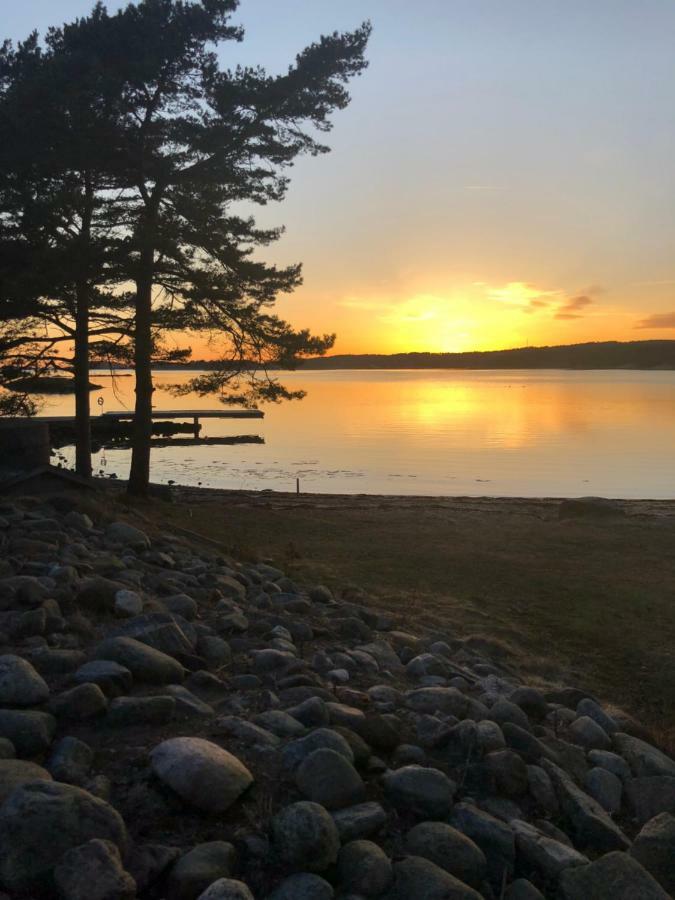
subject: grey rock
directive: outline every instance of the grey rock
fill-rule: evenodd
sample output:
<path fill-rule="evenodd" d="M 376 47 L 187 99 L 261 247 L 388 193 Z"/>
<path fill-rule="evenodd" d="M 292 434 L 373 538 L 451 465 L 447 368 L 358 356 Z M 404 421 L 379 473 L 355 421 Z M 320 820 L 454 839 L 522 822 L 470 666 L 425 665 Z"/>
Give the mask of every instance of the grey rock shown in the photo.
<path fill-rule="evenodd" d="M 651 875 L 634 859 L 630 855 L 620 852 L 611 852 L 588 865 L 570 869 L 563 872 L 559 882 L 558 897 L 563 900 L 628 900 L 668 900 L 668 895 Z"/>
<path fill-rule="evenodd" d="M 109 525 L 105 531 L 105 537 L 107 542 L 112 545 L 117 545 L 128 546 L 140 550 L 144 550 L 150 548 L 150 540 L 146 533 L 124 522 L 116 522 Z"/>
<path fill-rule="evenodd" d="M 213 841 L 207 843 L 199 844 L 179 858 L 171 870 L 167 882 L 167 890 L 168 900 L 193 900 L 219 878 L 228 877 L 232 874 L 236 859 L 234 847 L 229 843 L 222 841 Z"/>
<path fill-rule="evenodd" d="M 107 708 L 108 702 L 106 696 L 98 685 L 91 683 L 83 683 L 52 697 L 49 703 L 49 711 L 59 719 L 83 720 L 102 714 Z"/>
<path fill-rule="evenodd" d="M 166 873 L 169 868 L 176 862 L 181 852 L 178 848 L 159 844 L 147 843 L 143 844 L 134 844 L 126 858 L 126 867 L 136 882 L 139 894 L 142 894 L 155 885 Z"/>
<path fill-rule="evenodd" d="M 90 683 L 97 684 L 108 697 L 113 697 L 125 694 L 131 689 L 133 682 L 133 677 L 129 669 L 113 661 L 101 659 L 86 663 L 73 674 L 73 679 L 77 684 Z"/>
<path fill-rule="evenodd" d="M 531 728 L 528 717 L 521 707 L 505 698 L 499 698 L 489 710 L 489 718 L 502 726 L 508 723 L 514 724 L 527 731 L 531 731 Z"/>
<path fill-rule="evenodd" d="M 161 742 L 150 754 L 152 770 L 159 779 L 177 793 L 187 804 L 207 812 L 220 812 L 228 809 L 251 784 L 254 778 L 240 760 L 215 744 L 200 738 L 178 737 Z"/>
<path fill-rule="evenodd" d="M 484 853 L 487 863 L 488 880 L 501 891 L 502 882 L 514 872 L 515 858 L 515 835 L 510 827 L 490 814 L 468 803 L 455 804 L 448 822 L 472 840 Z"/>
<path fill-rule="evenodd" d="M 316 727 L 327 726 L 329 723 L 329 714 L 326 702 L 317 696 L 313 696 L 304 700 L 296 705 L 287 709 L 287 713 L 307 727 Z"/>
<path fill-rule="evenodd" d="M 254 896 L 246 885 L 242 881 L 226 878 L 221 878 L 208 887 L 202 894 L 200 894 L 198 900 L 254 900 Z"/>
<path fill-rule="evenodd" d="M 133 677 L 139 681 L 154 684 L 179 683 L 184 680 L 184 667 L 174 659 L 166 654 L 139 641 L 129 637 L 116 637 L 104 640 L 96 647 L 95 654 L 98 659 L 116 662 L 130 671 Z"/>
<path fill-rule="evenodd" d="M 554 815 L 558 810 L 559 806 L 556 794 L 549 776 L 540 766 L 531 765 L 527 767 L 527 773 L 529 792 L 540 808 L 548 815 Z"/>
<path fill-rule="evenodd" d="M 587 750 L 599 749 L 602 750 L 609 750 L 612 746 L 612 742 L 609 736 L 598 723 L 588 716 L 582 716 L 571 723 L 568 729 L 569 736 L 573 743 L 579 744 Z"/>
<path fill-rule="evenodd" d="M 628 762 L 634 775 L 638 777 L 647 776 L 662 776 L 675 777 L 675 761 L 659 750 L 641 739 L 620 732 L 613 735 L 614 748 Z"/>
<path fill-rule="evenodd" d="M 628 839 L 597 802 L 582 791 L 562 769 L 547 760 L 543 760 L 542 765 L 550 776 L 556 790 L 563 814 L 567 817 L 573 829 L 576 841 L 583 849 L 587 848 L 602 853 L 617 849 L 626 850 L 630 845 Z"/>
<path fill-rule="evenodd" d="M 395 883 L 392 889 L 387 895 L 387 900 L 409 900 L 414 897 L 424 898 L 424 900 L 483 900 L 479 893 L 430 861 L 419 857 L 411 856 L 394 864 Z"/>
<path fill-rule="evenodd" d="M 76 603 L 78 607 L 92 610 L 101 613 L 113 613 L 117 592 L 127 589 L 124 583 L 99 576 L 93 576 L 84 580 L 80 585 L 76 598 Z"/>
<path fill-rule="evenodd" d="M 298 789 L 309 799 L 324 806 L 329 810 L 342 808 L 355 805 L 365 800 L 365 786 L 360 776 L 349 761 L 342 754 L 330 749 L 318 749 L 305 758 L 296 770 L 295 779 Z"/>
<path fill-rule="evenodd" d="M 176 712 L 176 702 L 172 696 L 151 696 L 149 697 L 119 697 L 112 700 L 108 710 L 107 720 L 108 724 L 114 727 L 145 725 L 160 725 L 168 723 Z"/>
<path fill-rule="evenodd" d="M 621 808 L 623 789 L 622 781 L 611 772 L 601 767 L 595 767 L 587 773 L 584 783 L 584 790 L 602 806 L 605 811 L 611 815 L 616 814 Z"/>
<path fill-rule="evenodd" d="M 603 768 L 611 772 L 623 781 L 631 777 L 631 771 L 629 766 L 625 759 L 617 754 L 610 751 L 598 750 L 591 750 L 588 754 L 588 759 L 594 766 Z"/>
<path fill-rule="evenodd" d="M 281 738 L 297 738 L 305 735 L 306 729 L 298 720 L 291 716 L 287 712 L 280 710 L 268 710 L 253 717 L 254 723 L 269 731 Z"/>
<path fill-rule="evenodd" d="M 506 890 L 504 894 L 504 900 L 545 900 L 544 896 L 528 879 L 520 878 L 513 882 Z"/>
<path fill-rule="evenodd" d="M 502 750 L 487 754 L 484 758 L 484 767 L 495 786 L 497 792 L 507 797 L 520 797 L 528 791 L 528 773 L 526 764 L 518 754 L 511 750 Z"/>
<path fill-rule="evenodd" d="M 14 746 L 19 757 L 32 757 L 45 752 L 50 747 L 56 727 L 56 721 L 52 715 L 43 712 L 18 710 L 0 710 L 0 737 L 7 738 Z"/>
<path fill-rule="evenodd" d="M 54 746 L 47 764 L 48 769 L 54 779 L 58 781 L 79 786 L 84 785 L 90 771 L 93 762 L 94 754 L 90 746 L 82 741 L 72 736 L 66 736 L 59 740 Z"/>
<path fill-rule="evenodd" d="M 140 615 L 143 609 L 143 599 L 139 594 L 133 591 L 125 589 L 120 589 L 115 595 L 113 609 L 116 616 L 123 617 L 134 617 Z"/>
<path fill-rule="evenodd" d="M 485 854 L 473 841 L 464 834 L 446 823 L 429 821 L 418 824 L 406 834 L 405 843 L 406 850 L 412 855 L 428 859 L 460 880 L 474 887 L 479 887 L 486 877 L 487 865 Z"/>
<path fill-rule="evenodd" d="M 382 779 L 386 797 L 397 809 L 409 811 L 425 818 L 441 819 L 447 816 L 451 809 L 457 785 L 438 769 L 418 766 L 406 766 L 388 773 Z"/>
<path fill-rule="evenodd" d="M 225 716 L 217 719 L 215 725 L 219 733 L 234 737 L 250 746 L 258 748 L 276 749 L 280 743 L 280 739 L 274 734 L 243 718 L 235 716 Z"/>
<path fill-rule="evenodd" d="M 227 641 L 220 637 L 213 635 L 204 635 L 199 638 L 195 649 L 197 654 L 205 660 L 209 667 L 216 668 L 221 668 L 230 664 L 232 659 L 231 649 Z"/>
<path fill-rule="evenodd" d="M 378 833 L 383 827 L 387 821 L 387 814 L 379 803 L 372 801 L 334 811 L 332 817 L 342 843 L 372 836 Z"/>
<path fill-rule="evenodd" d="M 272 820 L 273 843 L 277 852 L 284 863 L 295 868 L 312 872 L 321 872 L 335 863 L 340 845 L 340 841 L 335 823 L 323 806 L 309 801 L 301 801 L 285 807 Z"/>
<path fill-rule="evenodd" d="M 427 713 L 432 714 L 438 711 L 461 718 L 465 715 L 469 705 L 467 697 L 455 688 L 451 687 L 425 687 L 408 692 L 405 696 L 405 703 L 408 708 L 420 713 Z"/>
<path fill-rule="evenodd" d="M 0 760 L 0 806 L 16 787 L 34 781 L 42 780 L 51 781 L 52 777 L 50 773 L 42 767 L 32 762 L 14 759 Z"/>
<path fill-rule="evenodd" d="M 615 719 L 611 716 L 597 703 L 589 698 L 584 698 L 577 703 L 576 711 L 578 716 L 583 717 L 589 717 L 595 721 L 609 736 L 619 730 Z"/>
<path fill-rule="evenodd" d="M 198 611 L 198 606 L 194 599 L 187 594 L 180 593 L 162 598 L 162 603 L 168 612 L 181 616 L 190 622 L 197 617 Z"/>
<path fill-rule="evenodd" d="M 533 825 L 522 820 L 514 819 L 510 823 L 516 838 L 517 859 L 520 867 L 528 871 L 536 871 L 545 881 L 555 881 L 565 869 L 588 864 L 589 860 L 571 846 L 556 840 L 547 835 Z"/>
<path fill-rule="evenodd" d="M 282 761 L 286 768 L 293 770 L 309 755 L 319 749 L 330 749 L 340 754 L 350 763 L 354 763 L 354 754 L 348 742 L 343 735 L 332 729 L 324 728 L 317 728 L 305 736 L 287 744 L 282 751 Z"/>
<path fill-rule="evenodd" d="M 0 737 L 0 760 L 16 758 L 16 750 L 12 742 L 8 738 Z"/>
<path fill-rule="evenodd" d="M 54 869 L 54 880 L 64 900 L 133 900 L 136 896 L 136 882 L 123 867 L 118 847 L 110 841 L 95 838 L 79 846 L 66 851 Z"/>
<path fill-rule="evenodd" d="M 4 848 L 0 858 L 0 883 L 9 890 L 17 892 L 48 889 L 51 885 L 53 869 L 64 853 L 94 838 L 111 841 L 123 852 L 126 846 L 126 830 L 122 818 L 111 806 L 80 788 L 55 782 L 39 781 L 16 788 L 0 809 L 0 845 Z"/>
<path fill-rule="evenodd" d="M 508 699 L 522 709 L 528 717 L 532 717 L 536 719 L 542 719 L 547 715 L 549 707 L 547 702 L 542 692 L 535 688 L 523 686 L 517 689 L 510 694 Z"/>
<path fill-rule="evenodd" d="M 663 812 L 675 813 L 675 778 L 671 777 L 648 776 L 628 779 L 625 783 L 624 788 L 627 805 L 632 817 L 641 825 Z"/>
<path fill-rule="evenodd" d="M 355 840 L 344 845 L 339 852 L 337 864 L 338 877 L 343 888 L 354 893 L 368 897 L 381 895 L 390 886 L 393 879 L 392 865 L 388 857 L 378 845 L 368 840 Z"/>
<path fill-rule="evenodd" d="M 45 702 L 49 696 L 49 689 L 44 680 L 27 660 L 15 655 L 1 655 L 0 660 L 0 706 L 31 706 Z"/>
<path fill-rule="evenodd" d="M 192 718 L 209 718 L 215 714 L 214 708 L 209 704 L 203 701 L 191 692 L 181 685 L 169 685 L 165 690 L 166 695 L 173 699 L 175 703 L 175 708 L 177 716 Z"/>
<path fill-rule="evenodd" d="M 132 638 L 171 657 L 192 654 L 198 639 L 196 630 L 191 623 L 179 616 L 160 612 L 152 612 L 133 617 L 118 625 L 109 632 L 110 638 Z"/>
<path fill-rule="evenodd" d="M 667 893 L 675 895 L 675 816 L 668 813 L 662 813 L 646 823 L 637 836 L 630 851 L 630 853 L 655 879 Z"/>

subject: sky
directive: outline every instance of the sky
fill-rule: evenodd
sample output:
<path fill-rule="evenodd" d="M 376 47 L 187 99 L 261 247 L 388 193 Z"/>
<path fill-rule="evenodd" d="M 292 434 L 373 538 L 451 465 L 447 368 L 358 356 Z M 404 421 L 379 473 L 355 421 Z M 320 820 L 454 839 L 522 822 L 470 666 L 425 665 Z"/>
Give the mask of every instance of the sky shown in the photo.
<path fill-rule="evenodd" d="M 367 53 L 371 67 L 352 83 L 350 108 L 335 114 L 330 155 L 300 160 L 291 171 L 292 184 L 285 202 L 264 209 L 260 224 L 286 225 L 285 236 L 265 257 L 279 263 L 304 262 L 304 285 L 291 296 L 279 298 L 278 313 L 296 325 L 320 333 L 337 332 L 336 352 L 455 351 L 600 340 L 675 339 L 675 2 L 667 0 L 376 0 L 243 0 L 234 20 L 246 26 L 245 43 L 224 48 L 224 63 L 260 63 L 271 72 L 284 71 L 297 52 L 324 32 L 354 28 L 367 17 L 375 30 Z M 90 0 L 0 0 L 4 36 L 16 39 L 90 11 Z M 109 0 L 110 11 L 123 4 Z"/>

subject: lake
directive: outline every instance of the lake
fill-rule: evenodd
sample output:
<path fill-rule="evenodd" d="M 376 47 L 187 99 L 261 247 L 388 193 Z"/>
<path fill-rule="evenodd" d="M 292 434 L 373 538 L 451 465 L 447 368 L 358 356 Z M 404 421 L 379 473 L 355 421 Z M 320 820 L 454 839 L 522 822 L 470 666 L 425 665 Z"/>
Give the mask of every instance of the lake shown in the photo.
<path fill-rule="evenodd" d="M 254 490 L 294 491 L 299 477 L 302 492 L 441 495 L 562 496 L 597 495 L 621 498 L 669 498 L 675 496 L 675 371 L 454 370 L 370 371 L 288 372 L 283 380 L 289 387 L 306 389 L 306 400 L 265 407 L 265 421 L 202 420 L 204 437 L 256 432 L 265 439 L 265 445 L 171 447 L 153 449 L 152 477 L 155 482 Z M 109 378 L 96 373 L 92 380 L 105 386 L 92 394 L 92 410 L 133 409 L 133 377 Z M 217 408 L 214 398 L 172 397 L 164 388 L 195 373 L 158 372 L 156 378 L 155 408 Z M 127 477 L 130 451 L 105 450 L 95 455 L 95 472 Z M 42 414 L 71 414 L 73 397 L 49 397 Z M 67 447 L 63 454 L 72 462 L 73 452 Z"/>

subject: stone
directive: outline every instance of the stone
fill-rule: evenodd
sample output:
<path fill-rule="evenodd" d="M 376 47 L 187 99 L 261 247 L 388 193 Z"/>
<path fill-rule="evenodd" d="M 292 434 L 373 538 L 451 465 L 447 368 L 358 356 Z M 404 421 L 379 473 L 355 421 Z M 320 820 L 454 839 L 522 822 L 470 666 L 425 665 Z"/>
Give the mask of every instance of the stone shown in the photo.
<path fill-rule="evenodd" d="M 513 882 L 506 890 L 504 894 L 504 900 L 545 900 L 544 896 L 528 879 L 520 878 Z"/>
<path fill-rule="evenodd" d="M 22 707 L 40 704 L 46 701 L 49 696 L 49 689 L 45 681 L 28 661 L 18 656 L 9 654 L 0 656 L 0 706 L 18 706 Z"/>
<path fill-rule="evenodd" d="M 132 638 L 171 657 L 178 657 L 192 654 L 197 643 L 197 632 L 191 623 L 179 616 L 161 612 L 149 612 L 126 620 L 118 625 L 109 632 L 109 638 Z"/>
<path fill-rule="evenodd" d="M 139 594 L 133 591 L 125 589 L 121 589 L 115 593 L 113 608 L 114 613 L 119 617 L 134 617 L 140 615 L 143 609 L 143 599 Z"/>
<path fill-rule="evenodd" d="M 634 775 L 638 777 L 647 776 L 660 776 L 675 777 L 675 761 L 659 750 L 641 739 L 619 732 L 613 735 L 614 748 L 628 763 Z"/>
<path fill-rule="evenodd" d="M 523 686 L 518 688 L 510 694 L 508 699 L 522 709 L 528 717 L 532 717 L 536 719 L 543 719 L 547 715 L 549 707 L 547 702 L 542 692 L 537 689 L 532 687 Z"/>
<path fill-rule="evenodd" d="M 268 710 L 253 717 L 253 722 L 281 738 L 286 738 L 290 737 L 295 738 L 304 736 L 306 732 L 306 728 L 294 718 L 284 711 L 280 710 Z"/>
<path fill-rule="evenodd" d="M 94 754 L 90 746 L 82 741 L 72 736 L 65 736 L 58 741 L 54 747 L 47 763 L 47 767 L 53 778 L 57 781 L 80 786 L 84 785 L 90 771 L 93 762 Z"/>
<path fill-rule="evenodd" d="M 213 841 L 197 845 L 180 857 L 172 868 L 167 881 L 167 892 L 168 900 L 193 900 L 216 880 L 232 875 L 237 855 L 232 844 L 222 841 Z"/>
<path fill-rule="evenodd" d="M 394 872 L 395 880 L 393 888 L 387 895 L 387 900 L 410 900 L 415 897 L 431 900 L 482 900 L 481 895 L 471 887 L 461 882 L 448 872 L 426 859 L 420 857 L 410 856 L 403 860 L 394 864 Z"/>
<path fill-rule="evenodd" d="M 631 777 L 631 771 L 629 766 L 625 759 L 617 754 L 609 751 L 599 750 L 591 750 L 588 754 L 588 759 L 591 764 L 596 767 L 600 767 L 611 772 L 623 781 Z"/>
<path fill-rule="evenodd" d="M 391 861 L 378 845 L 368 840 L 355 840 L 344 845 L 339 852 L 337 863 L 338 877 L 343 888 L 354 893 L 368 897 L 377 897 L 387 890 L 393 879 L 393 873 Z"/>
<path fill-rule="evenodd" d="M 486 877 L 487 865 L 485 854 L 473 841 L 464 834 L 446 823 L 429 821 L 418 824 L 407 833 L 405 839 L 405 848 L 411 855 L 425 858 L 467 884 L 477 888 Z"/>
<path fill-rule="evenodd" d="M 616 720 L 605 711 L 600 705 L 590 698 L 584 698 L 577 703 L 576 712 L 579 717 L 587 716 L 594 720 L 603 730 L 606 734 L 611 735 L 619 730 Z"/>
<path fill-rule="evenodd" d="M 272 820 L 272 832 L 275 849 L 284 863 L 295 868 L 312 872 L 322 872 L 336 862 L 340 845 L 340 841 L 335 823 L 324 807 L 309 801 L 300 801 L 283 808 Z"/>
<path fill-rule="evenodd" d="M 605 811 L 611 815 L 618 813 L 621 808 L 623 789 L 622 781 L 611 772 L 601 767 L 595 767 L 587 773 L 584 783 L 584 790 L 602 806 Z"/>
<path fill-rule="evenodd" d="M 0 760 L 11 759 L 16 758 L 16 750 L 12 742 L 8 738 L 0 737 Z"/>
<path fill-rule="evenodd" d="M 287 713 L 307 727 L 320 727 L 329 725 L 329 715 L 326 702 L 317 696 L 313 696 L 304 700 L 293 707 L 286 709 Z"/>
<path fill-rule="evenodd" d="M 663 812 L 669 812 L 675 814 L 675 778 L 669 777 L 648 776 L 637 778 L 630 778 L 625 783 L 625 795 L 628 808 L 633 818 L 641 825 Z"/>
<path fill-rule="evenodd" d="M 573 721 L 569 726 L 568 730 L 568 734 L 572 742 L 584 747 L 587 750 L 599 749 L 602 750 L 608 750 L 612 747 L 612 743 L 611 739 L 601 726 L 593 719 L 587 716 L 583 716 Z"/>
<path fill-rule="evenodd" d="M 528 791 L 528 773 L 526 764 L 518 754 L 511 750 L 503 750 L 490 753 L 484 757 L 483 764 L 498 793 L 508 797 L 520 797 Z"/>
<path fill-rule="evenodd" d="M 152 684 L 181 683 L 184 679 L 184 667 L 172 657 L 133 638 L 127 637 L 116 637 L 104 640 L 96 647 L 95 654 L 98 659 L 116 662 L 130 671 L 135 680 Z"/>
<path fill-rule="evenodd" d="M 162 598 L 162 603 L 168 612 L 173 614 L 177 614 L 190 621 L 196 618 L 198 613 L 198 606 L 194 599 L 185 593 L 181 593 Z"/>
<path fill-rule="evenodd" d="M 102 714 L 107 708 L 108 702 L 106 696 L 98 685 L 90 683 L 83 683 L 52 697 L 49 704 L 49 711 L 59 719 L 84 720 Z"/>
<path fill-rule="evenodd" d="M 562 811 L 571 824 L 577 845 L 600 853 L 607 853 L 616 849 L 626 850 L 631 844 L 618 826 L 611 820 L 603 808 L 596 801 L 581 790 L 563 770 L 548 760 L 542 760 L 542 765 L 549 775 L 554 785 Z"/>
<path fill-rule="evenodd" d="M 510 826 L 515 833 L 518 867 L 527 871 L 536 871 L 544 881 L 556 881 L 565 869 L 588 864 L 589 860 L 572 847 L 547 835 L 530 823 L 517 819 L 510 821 Z"/>
<path fill-rule="evenodd" d="M 381 804 L 372 801 L 334 811 L 332 817 L 342 843 L 372 836 L 380 831 L 387 822 L 387 815 Z"/>
<path fill-rule="evenodd" d="M 136 882 L 138 892 L 142 895 L 164 877 L 169 869 L 179 857 L 181 852 L 178 848 L 159 844 L 144 843 L 146 844 L 133 844 L 126 858 L 126 867 Z"/>
<path fill-rule="evenodd" d="M 209 704 L 203 701 L 181 685 L 169 685 L 166 689 L 166 694 L 175 701 L 176 715 L 191 718 L 205 718 L 212 717 L 215 713 L 214 708 Z"/>
<path fill-rule="evenodd" d="M 491 884 L 500 890 L 505 880 L 513 873 L 515 864 L 515 835 L 510 827 L 490 814 L 469 803 L 462 802 L 455 805 L 448 822 L 468 837 L 483 851 L 487 862 L 487 877 Z"/>
<path fill-rule="evenodd" d="M 416 712 L 433 714 L 438 711 L 455 716 L 461 719 L 466 713 L 468 706 L 468 698 L 454 687 L 424 687 L 408 692 L 405 696 L 405 705 Z"/>
<path fill-rule="evenodd" d="M 245 719 L 237 716 L 224 716 L 217 719 L 215 725 L 218 733 L 233 737 L 252 747 L 266 749 L 275 749 L 280 745 L 280 740 L 276 735 Z"/>
<path fill-rule="evenodd" d="M 630 851 L 631 856 L 639 862 L 655 879 L 668 894 L 675 895 L 675 816 L 669 813 L 663 813 L 648 821 L 638 834 Z"/>
<path fill-rule="evenodd" d="M 610 852 L 588 865 L 565 870 L 560 877 L 558 892 L 559 900 L 627 900 L 668 900 L 669 896 L 652 876 L 634 859 L 628 853 L 618 852 Z"/>
<path fill-rule="evenodd" d="M 156 746 L 150 755 L 152 770 L 157 777 L 174 791 L 188 804 L 206 812 L 220 812 L 228 809 L 253 782 L 253 777 L 247 768 L 234 756 L 212 742 L 200 738 L 178 737 L 169 739 Z"/>
<path fill-rule="evenodd" d="M 40 780 L 51 781 L 53 776 L 41 766 L 29 761 L 13 759 L 0 760 L 0 806 L 16 787 L 34 781 Z"/>
<path fill-rule="evenodd" d="M 54 880 L 64 900 L 133 900 L 136 896 L 136 882 L 129 873 L 124 870 L 117 846 L 112 842 L 96 838 L 69 850 L 64 854 L 54 869 Z"/>
<path fill-rule="evenodd" d="M 37 781 L 16 788 L 0 808 L 0 846 L 4 847 L 0 859 L 0 883 L 10 891 L 22 892 L 45 890 L 51 886 L 54 867 L 66 852 L 94 838 L 110 841 L 124 853 L 127 839 L 125 824 L 119 814 L 109 805 L 81 788 L 49 781 Z"/>
<path fill-rule="evenodd" d="M 86 663 L 73 674 L 73 679 L 77 684 L 90 683 L 97 684 L 108 697 L 114 697 L 128 693 L 133 683 L 133 677 L 129 669 L 115 662 L 108 660 L 98 659 Z"/>
<path fill-rule="evenodd" d="M 285 746 L 282 752 L 282 761 L 286 768 L 293 770 L 307 757 L 318 749 L 330 749 L 340 754 L 350 763 L 354 763 L 354 754 L 346 738 L 333 729 L 323 728 L 317 728 L 305 736 L 291 742 Z"/>
<path fill-rule="evenodd" d="M 411 812 L 425 818 L 442 819 L 449 815 L 457 785 L 438 769 L 418 766 L 406 766 L 389 772 L 382 779 L 385 795 L 395 808 Z"/>
<path fill-rule="evenodd" d="M 528 717 L 521 707 L 507 699 L 502 697 L 497 700 L 489 710 L 489 719 L 496 722 L 502 727 L 507 723 L 515 724 L 526 731 L 530 731 L 531 728 Z"/>
<path fill-rule="evenodd" d="M 558 810 L 559 806 L 556 794 L 549 776 L 540 766 L 530 765 L 527 768 L 528 787 L 529 792 L 540 808 L 548 815 L 554 815 Z"/>
<path fill-rule="evenodd" d="M 342 808 L 355 805 L 365 800 L 365 786 L 360 776 L 349 761 L 342 755 L 330 749 L 317 749 L 303 760 L 296 771 L 295 778 L 296 784 L 301 793 L 309 799 L 324 806 L 329 810 Z"/>
<path fill-rule="evenodd" d="M 123 583 L 99 576 L 93 576 L 84 580 L 80 586 L 76 598 L 76 604 L 79 609 L 83 608 L 102 613 L 112 613 L 114 610 L 116 594 L 127 589 Z"/>
<path fill-rule="evenodd" d="M 226 640 L 214 635 L 205 635 L 200 637 L 195 648 L 198 655 L 203 658 L 209 667 L 216 668 L 221 668 L 230 664 L 232 659 L 231 649 Z"/>
<path fill-rule="evenodd" d="M 105 539 L 109 544 L 127 546 L 139 550 L 149 549 L 151 544 L 150 540 L 146 533 L 124 522 L 116 522 L 109 525 L 105 531 Z"/>
<path fill-rule="evenodd" d="M 255 900 L 253 895 L 244 882 L 228 878 L 221 878 L 208 887 L 203 893 L 199 895 L 198 900 Z"/>
<path fill-rule="evenodd" d="M 287 878 L 276 887 L 266 900 L 333 900 L 334 892 L 331 884 L 318 875 L 310 873 L 298 873 Z"/>
<path fill-rule="evenodd" d="M 33 757 L 45 752 L 50 747 L 56 727 L 56 721 L 53 716 L 47 713 L 37 711 L 11 710 L 0 710 L 0 737 L 7 738 L 15 747 L 17 755 L 21 757 Z"/>
<path fill-rule="evenodd" d="M 160 725 L 168 723 L 176 713 L 176 702 L 174 698 L 169 696 L 151 696 L 147 697 L 119 697 L 112 700 L 108 709 L 107 722 L 110 726 L 117 727 L 144 725 Z"/>

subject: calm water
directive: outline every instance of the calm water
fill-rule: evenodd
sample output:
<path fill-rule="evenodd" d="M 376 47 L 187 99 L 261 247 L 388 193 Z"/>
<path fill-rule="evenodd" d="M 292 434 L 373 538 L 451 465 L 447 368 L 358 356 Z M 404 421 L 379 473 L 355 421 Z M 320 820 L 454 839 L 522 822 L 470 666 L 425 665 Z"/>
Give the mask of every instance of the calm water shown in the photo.
<path fill-rule="evenodd" d="M 675 496 L 675 372 L 600 371 L 578 372 L 543 370 L 533 371 L 391 371 L 296 373 L 285 376 L 287 385 L 309 391 L 305 401 L 266 407 L 265 421 L 203 420 L 203 436 L 257 433 L 265 438 L 265 445 L 155 449 L 153 453 L 153 481 L 242 489 L 295 490 L 296 477 L 306 492 L 448 495 L 563 496 L 590 494 L 628 498 L 667 498 Z M 105 389 L 91 395 L 93 412 L 133 408 L 133 378 L 117 378 L 114 390 L 110 378 L 94 377 Z M 126 478 L 130 451 L 108 450 L 95 456 L 96 469 Z M 161 389 L 155 393 L 156 408 L 211 408 L 218 405 L 213 399 L 193 397 L 176 399 Z M 72 398 L 50 398 L 45 414 L 72 413 Z M 157 373 L 157 388 L 185 378 L 181 373 Z"/>

